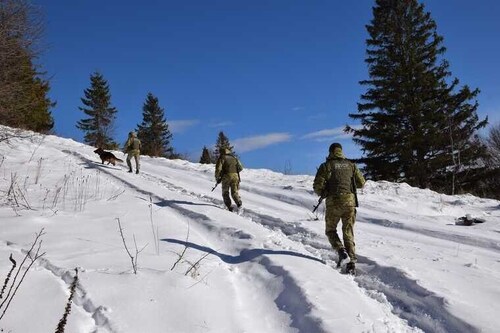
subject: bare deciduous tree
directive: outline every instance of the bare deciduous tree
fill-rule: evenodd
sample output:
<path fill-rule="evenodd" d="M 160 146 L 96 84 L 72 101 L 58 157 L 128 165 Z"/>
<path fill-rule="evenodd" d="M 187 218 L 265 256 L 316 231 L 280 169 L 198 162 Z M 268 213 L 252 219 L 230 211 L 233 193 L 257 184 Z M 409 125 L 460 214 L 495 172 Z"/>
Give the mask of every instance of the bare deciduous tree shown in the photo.
<path fill-rule="evenodd" d="M 500 122 L 497 123 L 491 127 L 488 138 L 486 140 L 488 151 L 490 158 L 490 162 L 492 166 L 496 167 L 500 167 Z"/>

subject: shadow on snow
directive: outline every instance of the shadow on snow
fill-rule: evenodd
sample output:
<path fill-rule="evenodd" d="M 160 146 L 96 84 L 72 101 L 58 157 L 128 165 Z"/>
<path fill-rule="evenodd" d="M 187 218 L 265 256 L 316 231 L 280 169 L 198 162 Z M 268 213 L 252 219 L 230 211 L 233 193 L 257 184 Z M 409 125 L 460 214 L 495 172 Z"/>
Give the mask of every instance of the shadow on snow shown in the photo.
<path fill-rule="evenodd" d="M 446 300 L 419 285 L 415 280 L 411 279 L 403 272 L 393 267 L 384 267 L 365 257 L 360 257 L 358 262 L 363 272 L 366 273 L 356 277 L 355 280 L 361 288 L 378 292 L 383 294 L 387 300 L 393 307 L 393 312 L 402 318 L 407 320 L 410 326 L 421 328 L 424 332 L 433 333 L 460 332 L 476 333 L 480 331 L 452 314 L 446 309 Z"/>
<path fill-rule="evenodd" d="M 181 245 L 186 247 L 191 248 L 204 252 L 212 254 L 220 258 L 224 262 L 230 264 L 239 264 L 245 262 L 251 261 L 258 257 L 265 255 L 288 255 L 315 261 L 325 264 L 323 260 L 310 256 L 296 252 L 281 250 L 259 249 L 243 249 L 239 255 L 230 255 L 219 252 L 209 247 L 203 246 L 190 242 L 174 239 L 167 238 L 160 240 L 167 242 Z"/>

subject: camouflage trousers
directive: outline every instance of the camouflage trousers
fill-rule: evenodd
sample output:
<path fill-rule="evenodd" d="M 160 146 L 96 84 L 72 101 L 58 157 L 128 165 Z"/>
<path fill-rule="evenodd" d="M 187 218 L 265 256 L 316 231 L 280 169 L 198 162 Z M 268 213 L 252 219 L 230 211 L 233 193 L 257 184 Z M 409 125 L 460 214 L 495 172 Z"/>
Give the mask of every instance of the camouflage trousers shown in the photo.
<path fill-rule="evenodd" d="M 138 171 L 140 167 L 140 155 L 139 153 L 129 152 L 127 155 L 126 162 L 129 168 L 129 170 L 132 170 L 132 166 L 131 159 L 133 156 L 135 160 L 136 170 L 137 171 Z"/>
<path fill-rule="evenodd" d="M 356 210 L 354 206 L 339 205 L 338 203 L 327 201 L 326 206 L 326 216 L 325 214 L 326 228 L 325 233 L 332 247 L 337 251 L 345 247 L 351 261 L 352 262 L 357 262 L 357 257 L 355 252 L 354 231 L 354 227 L 356 215 Z M 343 244 L 337 233 L 337 227 L 341 219 L 342 223 L 342 228 Z"/>
<path fill-rule="evenodd" d="M 239 189 L 239 185 L 240 181 L 238 173 L 232 173 L 224 176 L 223 177 L 221 185 L 222 185 L 222 195 L 224 203 L 228 208 L 232 205 L 230 194 L 237 206 L 241 206 L 242 202 L 238 193 Z"/>

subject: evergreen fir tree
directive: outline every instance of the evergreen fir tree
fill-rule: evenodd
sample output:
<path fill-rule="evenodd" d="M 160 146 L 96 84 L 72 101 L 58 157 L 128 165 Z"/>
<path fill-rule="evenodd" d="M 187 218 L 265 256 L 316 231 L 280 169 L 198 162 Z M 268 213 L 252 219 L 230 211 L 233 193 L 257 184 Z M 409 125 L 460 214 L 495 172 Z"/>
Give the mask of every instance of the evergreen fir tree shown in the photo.
<path fill-rule="evenodd" d="M 187 154 L 185 153 L 176 152 L 174 148 L 172 152 L 167 158 L 173 160 L 177 159 L 187 161 L 189 161 L 189 158 Z"/>
<path fill-rule="evenodd" d="M 111 106 L 111 99 L 110 90 L 107 82 L 100 73 L 96 72 L 90 76 L 91 83 L 91 87 L 84 91 L 85 97 L 80 99 L 85 107 L 79 107 L 88 117 L 77 122 L 76 127 L 85 132 L 84 138 L 84 142 L 95 147 L 100 147 L 104 149 L 115 149 L 119 146 L 112 138 L 117 109 Z"/>
<path fill-rule="evenodd" d="M 54 123 L 50 110 L 55 104 L 49 99 L 48 94 L 50 87 L 48 82 L 43 78 L 45 74 L 39 70 L 40 66 L 35 64 L 39 54 L 35 49 L 41 37 L 40 32 L 44 30 L 41 15 L 33 5 L 25 0 L 4 0 L 0 6 L 0 123 L 9 126 L 27 129 L 43 133 L 47 133 L 52 130 Z"/>
<path fill-rule="evenodd" d="M 212 163 L 212 160 L 210 152 L 206 146 L 203 147 L 202 155 L 201 155 L 199 163 L 204 164 L 208 164 Z"/>
<path fill-rule="evenodd" d="M 220 152 L 222 148 L 226 148 L 229 149 L 234 155 L 234 150 L 233 152 L 234 147 L 230 145 L 229 139 L 226 136 L 222 131 L 220 131 L 215 145 L 215 149 L 213 159 L 214 157 L 213 163 L 215 163 L 219 157 L 220 156 Z"/>
<path fill-rule="evenodd" d="M 25 97 L 29 106 L 24 113 L 24 127 L 30 130 L 41 133 L 50 133 L 54 126 L 54 121 L 50 109 L 54 107 L 56 103 L 51 100 L 48 96 L 48 93 L 50 89 L 49 82 L 38 76 L 41 73 L 37 73 L 33 68 L 32 70 L 32 74 L 26 84 Z"/>
<path fill-rule="evenodd" d="M 480 90 L 464 86 L 457 93 L 458 79 L 446 81 L 451 75 L 448 62 L 438 58 L 444 54 L 443 38 L 436 33 L 436 23 L 417 0 L 376 0 L 376 5 L 373 9 L 373 19 L 367 27 L 370 36 L 367 40 L 367 62 L 370 79 L 359 82 L 368 89 L 361 97 L 362 101 L 358 105 L 358 113 L 349 115 L 352 119 L 360 120 L 362 127 L 358 129 L 347 126 L 346 130 L 353 133 L 354 141 L 361 146 L 365 156 L 357 161 L 363 163 L 368 178 L 407 182 L 411 185 L 455 192 L 455 185 L 463 182 L 456 177 L 464 170 L 472 168 L 485 149 L 477 141 L 477 130 L 486 125 L 486 120 L 479 121 L 476 112 L 478 105 L 475 99 Z"/>
<path fill-rule="evenodd" d="M 173 148 L 171 145 L 172 134 L 169 130 L 169 126 L 165 119 L 164 109 L 160 107 L 158 99 L 153 94 L 149 93 L 143 106 L 143 122 L 138 126 L 137 135 L 142 144 L 142 154 L 146 155 L 159 157 L 160 156 L 170 158 L 173 153 Z"/>

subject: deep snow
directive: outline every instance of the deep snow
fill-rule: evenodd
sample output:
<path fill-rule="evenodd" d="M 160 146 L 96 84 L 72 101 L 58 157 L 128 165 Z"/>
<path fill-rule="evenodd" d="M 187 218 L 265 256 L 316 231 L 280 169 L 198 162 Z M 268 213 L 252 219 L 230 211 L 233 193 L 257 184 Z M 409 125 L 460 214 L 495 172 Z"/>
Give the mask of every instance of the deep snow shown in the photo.
<path fill-rule="evenodd" d="M 241 174 L 241 193 L 245 208 L 237 215 L 224 209 L 219 188 L 212 192 L 214 167 L 183 161 L 143 157 L 140 175 L 127 173 L 125 164 L 114 166 L 102 165 L 93 148 L 68 139 L 33 134 L 0 142 L 0 283 L 10 269 L 9 253 L 19 262 L 39 231 L 44 230 L 41 249 L 45 254 L 30 270 L 0 323 L 5 332 L 53 332 L 64 311 L 75 269 L 79 268 L 79 283 L 65 332 L 186 332 L 249 333 L 260 332 L 498 332 L 500 328 L 500 230 L 500 202 L 467 195 L 449 196 L 390 182 L 369 182 L 359 193 L 360 205 L 355 229 L 360 274 L 354 277 L 341 274 L 333 267 L 336 257 L 324 235 L 323 205 L 316 216 L 310 212 L 317 199 L 312 190 L 312 176 L 282 174 L 263 169 L 245 169 Z M 117 220 L 121 222 L 128 247 L 135 255 L 134 236 L 138 249 L 147 246 L 138 256 L 138 273 L 134 274 L 120 235 Z M 485 219 L 485 223 L 468 226 L 455 225 L 455 220 L 466 214 Z M 118 157 L 124 159 L 123 153 L 115 152 Z"/>

